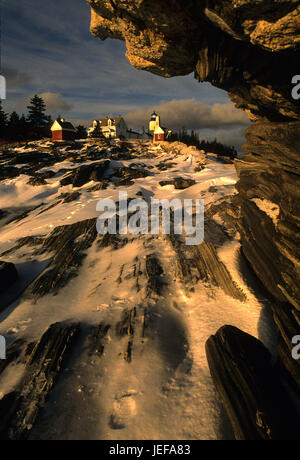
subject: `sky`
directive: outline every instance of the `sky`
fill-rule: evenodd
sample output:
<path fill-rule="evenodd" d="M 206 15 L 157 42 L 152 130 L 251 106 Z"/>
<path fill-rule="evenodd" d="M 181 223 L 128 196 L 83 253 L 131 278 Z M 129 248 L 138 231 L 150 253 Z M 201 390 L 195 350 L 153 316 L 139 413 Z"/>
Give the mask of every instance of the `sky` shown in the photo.
<path fill-rule="evenodd" d="M 244 132 L 249 123 L 248 118 L 242 111 L 235 109 L 225 92 L 205 83 L 199 84 L 192 75 L 168 79 L 134 69 L 125 58 L 126 47 L 124 42 L 109 39 L 103 42 L 91 35 L 89 30 L 90 16 L 90 9 L 85 0 L 52 0 L 46 3 L 39 0 L 2 0 L 2 74 L 6 77 L 8 86 L 7 99 L 3 104 L 5 111 L 9 113 L 14 110 L 21 114 L 27 112 L 26 108 L 31 97 L 35 94 L 42 95 L 47 105 L 47 111 L 53 118 L 62 115 L 75 124 L 90 125 L 93 119 L 108 115 L 113 116 L 120 115 L 124 116 L 129 128 L 140 129 L 148 124 L 151 113 L 155 110 L 161 115 L 163 125 L 174 130 L 183 128 L 196 130 L 204 140 L 215 138 L 225 143 L 236 146 L 239 151 L 244 139 Z"/>

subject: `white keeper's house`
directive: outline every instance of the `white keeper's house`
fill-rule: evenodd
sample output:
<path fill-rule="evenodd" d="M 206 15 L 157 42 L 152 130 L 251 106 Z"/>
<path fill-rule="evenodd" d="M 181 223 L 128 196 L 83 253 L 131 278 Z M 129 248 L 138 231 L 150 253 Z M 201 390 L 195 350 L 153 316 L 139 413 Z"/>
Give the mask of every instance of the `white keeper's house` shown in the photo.
<path fill-rule="evenodd" d="M 122 116 L 112 118 L 114 117 L 107 117 L 96 120 L 94 120 L 92 126 L 88 130 L 88 136 L 93 137 L 94 132 L 99 129 L 105 138 L 109 139 L 113 139 L 117 138 L 122 139 L 122 138 L 127 139 L 127 134 L 128 128 L 125 121 Z"/>

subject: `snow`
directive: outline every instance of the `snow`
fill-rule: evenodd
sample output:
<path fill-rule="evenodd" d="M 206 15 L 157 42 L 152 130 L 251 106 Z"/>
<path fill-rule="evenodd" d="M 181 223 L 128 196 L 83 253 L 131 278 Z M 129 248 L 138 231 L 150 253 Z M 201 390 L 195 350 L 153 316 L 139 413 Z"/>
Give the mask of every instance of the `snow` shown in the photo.
<path fill-rule="evenodd" d="M 231 324 L 259 338 L 274 352 L 275 340 L 272 322 L 268 314 L 268 305 L 247 282 L 240 266 L 238 236 L 218 249 L 218 253 L 234 280 L 247 296 L 245 304 L 225 295 L 223 290 L 199 283 L 191 293 L 177 277 L 174 251 L 164 235 L 129 236 L 129 243 L 116 251 L 109 247 L 99 250 L 96 241 L 89 250 L 78 275 L 55 295 L 44 296 L 36 302 L 26 297 L 19 298 L 0 314 L 0 333 L 10 340 L 23 337 L 31 341 L 37 340 L 50 324 L 70 319 L 86 325 L 115 324 L 120 321 L 123 310 L 138 307 L 132 363 L 126 362 L 123 356 L 129 337 L 116 337 L 115 327 L 111 328 L 106 338 L 104 355 L 100 358 L 90 358 L 83 347 L 52 392 L 40 424 L 33 432 L 33 439 L 153 439 L 158 440 L 227 439 L 233 436 L 211 379 L 205 353 L 205 341 L 224 324 Z M 71 203 L 60 203 L 40 215 L 40 211 L 50 205 L 63 193 L 75 191 L 71 186 L 60 187 L 57 178 L 47 180 L 48 184 L 38 187 L 27 185 L 28 175 L 0 183 L 0 208 L 39 206 L 43 202 L 44 206 L 32 211 L 21 221 L 0 227 L 0 253 L 12 247 L 19 237 L 48 234 L 55 227 L 97 217 L 96 204 L 100 198 L 111 198 L 118 201 L 120 189 L 111 183 L 107 189 L 94 192 L 88 191 L 94 182 L 80 188 L 81 198 Z M 154 175 L 134 180 L 134 185 L 127 187 L 128 197 L 135 197 L 137 192 L 142 191 L 144 197 L 172 199 L 203 198 L 206 206 L 235 193 L 236 173 L 233 165 L 229 165 L 210 159 L 205 169 L 199 172 L 194 171 L 196 165 L 192 155 L 177 155 L 162 153 L 159 146 L 150 148 L 157 155 L 154 159 L 140 158 L 146 167 L 153 166 Z M 163 298 L 145 299 L 146 281 L 144 274 L 138 279 L 141 289 L 137 291 L 133 269 L 138 260 L 143 262 L 149 253 L 157 254 L 163 266 L 168 289 Z M 49 263 L 48 259 L 33 260 L 28 248 L 18 251 L 16 261 L 14 253 L 5 257 L 9 261 L 18 263 L 23 287 L 38 275 Z M 0 378 L 0 396 L 14 389 L 22 373 L 22 367 L 11 368 Z M 159 181 L 171 180 L 178 176 L 195 180 L 196 184 L 184 190 L 175 190 L 174 186 L 160 187 Z M 151 334 L 143 338 L 140 333 L 142 326 L 142 312 L 145 307 L 151 312 Z M 177 163 L 165 172 L 155 169 L 162 160 Z M 73 166 L 66 161 L 49 168 L 55 171 Z M 120 161 L 126 167 L 140 160 Z M 27 273 L 21 271 L 27 263 Z M 264 203 L 265 212 L 271 208 Z"/>
<path fill-rule="evenodd" d="M 250 201 L 253 201 L 260 210 L 267 214 L 269 218 L 273 221 L 274 225 L 277 226 L 279 218 L 280 210 L 279 206 L 274 203 L 270 201 L 265 199 L 254 198 Z"/>
<path fill-rule="evenodd" d="M 14 390 L 20 381 L 23 375 L 25 370 L 25 366 L 21 364 L 16 364 L 5 369 L 1 376 L 0 385 L 0 402 L 2 398 L 3 400 L 4 395 L 9 393 Z"/>

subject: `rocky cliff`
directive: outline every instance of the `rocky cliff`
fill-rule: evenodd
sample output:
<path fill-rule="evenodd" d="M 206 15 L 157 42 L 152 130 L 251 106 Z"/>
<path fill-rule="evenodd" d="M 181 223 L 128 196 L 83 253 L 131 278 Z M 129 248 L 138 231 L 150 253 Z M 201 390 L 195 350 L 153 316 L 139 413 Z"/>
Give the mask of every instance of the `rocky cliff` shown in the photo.
<path fill-rule="evenodd" d="M 125 41 L 127 46 L 127 57 L 134 67 L 166 77 L 188 74 L 193 71 L 200 82 L 207 81 L 227 91 L 236 106 L 246 111 L 254 123 L 247 131 L 246 154 L 237 164 L 239 179 L 236 202 L 239 210 L 238 223 L 244 254 L 255 272 L 274 299 L 274 313 L 281 339 L 279 349 L 283 363 L 299 384 L 300 366 L 290 357 L 291 339 L 299 330 L 300 321 L 299 236 L 300 215 L 299 210 L 300 170 L 299 159 L 300 137 L 300 103 L 292 98 L 292 77 L 299 74 L 300 50 L 300 0 L 262 0 L 194 0 L 162 2 L 158 0 L 88 0 L 92 10 L 91 32 L 102 40 L 109 37 Z"/>
<path fill-rule="evenodd" d="M 207 81 L 227 91 L 238 107 L 248 110 L 252 117 L 263 116 L 272 121 L 299 119 L 300 109 L 291 98 L 291 78 L 299 72 L 300 44 L 300 1 L 239 0 L 229 1 L 170 0 L 167 4 L 158 0 L 121 0 L 117 2 L 110 0 L 88 0 L 92 8 L 91 32 L 101 39 L 114 38 L 126 41 L 127 57 L 132 65 L 138 69 L 146 70 L 165 77 L 190 74 L 193 70 L 198 81 Z"/>

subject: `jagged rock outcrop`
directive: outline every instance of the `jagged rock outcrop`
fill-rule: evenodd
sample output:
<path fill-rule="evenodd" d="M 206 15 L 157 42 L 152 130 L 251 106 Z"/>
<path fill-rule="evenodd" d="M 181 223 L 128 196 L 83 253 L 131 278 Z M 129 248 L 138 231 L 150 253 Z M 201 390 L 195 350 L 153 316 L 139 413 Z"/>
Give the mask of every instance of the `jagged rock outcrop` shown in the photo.
<path fill-rule="evenodd" d="M 79 324 L 70 324 L 58 323 L 51 326 L 47 330 L 36 344 L 27 344 L 26 348 L 22 343 L 18 342 L 13 344 L 9 347 L 6 365 L 16 362 L 24 365 L 24 373 L 18 386 L 15 390 L 5 395 L 0 401 L 0 439 L 5 440 L 22 440 L 27 439 L 50 393 L 74 343 L 79 333 Z M 0 373 L 4 370 L 0 368 Z"/>
<path fill-rule="evenodd" d="M 161 186 L 174 185 L 175 189 L 182 190 L 188 188 L 196 184 L 195 180 L 191 179 L 187 179 L 179 177 L 172 180 L 168 180 L 162 181 L 160 183 Z"/>
<path fill-rule="evenodd" d="M 300 294 L 299 271 L 300 259 L 299 246 L 299 189 L 300 105 L 292 96 L 292 78 L 299 73 L 300 51 L 300 1 L 238 0 L 205 0 L 170 1 L 167 5 L 159 0 L 122 0 L 117 3 L 110 0 L 87 0 L 92 9 L 91 32 L 100 39 L 115 38 L 126 42 L 128 59 L 134 67 L 166 77 L 185 75 L 193 71 L 200 82 L 207 81 L 227 91 L 236 106 L 245 110 L 255 124 L 247 130 L 246 155 L 236 164 L 240 179 L 234 205 L 245 256 L 261 281 L 276 300 L 289 310 L 290 317 L 296 319 L 299 327 L 299 308 Z M 281 315 L 276 315 L 276 322 L 282 341 L 286 346 L 291 337 L 283 334 L 285 329 Z M 299 362 L 294 362 L 293 366 L 287 365 L 293 376 L 298 382 L 300 370 Z M 281 358 L 288 355 L 279 346 Z"/>
<path fill-rule="evenodd" d="M 42 414 L 46 408 L 52 393 L 60 379 L 66 371 L 66 364 L 69 364 L 81 348 L 83 343 L 88 356 L 92 360 L 103 356 L 106 337 L 111 327 L 109 324 L 88 325 L 80 323 L 59 322 L 51 325 L 36 342 L 30 342 L 20 339 L 9 345 L 7 349 L 7 359 L 0 361 L 0 376 L 17 366 L 23 369 L 19 380 L 11 391 L 0 397 L 0 440 L 27 440 L 39 425 Z"/>
<path fill-rule="evenodd" d="M 71 184 L 75 187 L 81 187 L 90 181 L 94 181 L 98 182 L 102 179 L 103 175 L 108 168 L 110 164 L 110 160 L 104 160 L 104 161 L 81 166 L 75 169 L 69 173 L 66 177 L 61 180 L 61 185 L 63 186 Z"/>
<path fill-rule="evenodd" d="M 246 294 L 236 285 L 226 267 L 219 258 L 215 246 L 210 242 L 204 241 L 200 246 L 188 246 L 180 242 L 175 235 L 170 235 L 169 238 L 171 244 L 176 253 L 177 270 L 178 270 L 180 278 L 184 281 L 186 285 L 193 289 L 195 284 L 200 280 L 209 283 L 213 286 L 219 287 L 228 295 L 242 302 L 246 302 Z"/>
<path fill-rule="evenodd" d="M 269 119 L 278 121 L 285 118 L 296 119 L 300 117 L 300 107 L 295 105 L 291 99 L 291 78 L 299 72 L 300 27 L 299 20 L 300 4 L 298 0 L 287 2 L 256 1 L 254 5 L 252 1 L 240 1 L 190 0 L 183 3 L 178 0 L 169 1 L 167 6 L 159 0 L 136 0 L 129 2 L 124 0 L 117 3 L 111 0 L 87 0 L 92 8 L 91 32 L 102 40 L 109 38 L 117 38 L 126 42 L 128 59 L 134 67 L 166 77 L 189 74 L 194 70 L 199 81 L 208 81 L 219 87 L 228 91 L 237 105 L 242 108 L 247 109 L 255 116 L 265 116 Z"/>
<path fill-rule="evenodd" d="M 211 374 L 227 413 L 231 421 L 234 431 L 237 440 L 297 440 L 299 435 L 299 416 L 288 391 L 283 383 L 283 377 L 279 368 L 273 364 L 273 359 L 270 353 L 260 341 L 232 326 L 224 326 L 215 335 L 210 337 L 206 344 L 207 355 Z"/>
<path fill-rule="evenodd" d="M 244 254 L 263 283 L 276 299 L 283 302 L 289 301 L 296 309 L 300 310 L 300 273 L 299 269 L 300 253 L 300 163 L 299 159 L 300 143 L 300 122 L 280 123 L 261 122 L 255 124 L 248 129 L 246 133 L 247 142 L 244 147 L 247 154 L 235 162 L 240 181 L 236 184 L 239 192 L 236 202 L 240 205 L 241 216 L 238 222 L 238 226 L 242 241 Z"/>
<path fill-rule="evenodd" d="M 77 222 L 70 225 L 58 226 L 50 233 L 44 237 L 27 237 L 19 239 L 16 245 L 1 255 L 11 254 L 19 249 L 28 246 L 34 247 L 34 255 L 48 254 L 51 259 L 49 266 L 41 274 L 27 289 L 26 295 L 32 296 L 36 299 L 50 293 L 55 294 L 58 290 L 66 285 L 70 280 L 78 275 L 78 270 L 86 256 L 86 252 L 92 245 L 98 236 L 96 226 L 96 218 L 86 220 Z"/>
<path fill-rule="evenodd" d="M 86 255 L 85 251 L 93 244 L 97 236 L 96 223 L 96 219 L 90 219 L 84 221 L 78 222 L 72 225 L 58 227 L 49 235 L 44 239 L 41 249 L 37 251 L 42 254 L 47 253 L 54 255 L 52 261 L 48 268 L 32 285 L 28 290 L 36 299 L 48 293 L 53 292 L 66 285 L 69 280 L 78 275 L 78 269 Z"/>
<path fill-rule="evenodd" d="M 141 165 L 137 164 L 135 165 L 131 165 L 130 167 L 126 167 L 114 168 L 113 172 L 113 176 L 120 178 L 116 180 L 114 182 L 115 187 L 116 186 L 129 186 L 134 184 L 133 180 L 139 178 L 143 178 L 148 176 L 152 174 Z"/>
<path fill-rule="evenodd" d="M 159 295 L 161 294 L 162 286 L 163 284 L 162 279 L 163 273 L 163 269 L 159 261 L 155 255 L 152 254 L 147 256 L 146 261 L 146 272 L 148 280 L 147 289 L 148 296 L 152 293 Z"/>
<path fill-rule="evenodd" d="M 272 305 L 274 320 L 279 332 L 279 336 L 278 347 L 277 347 L 279 359 L 291 378 L 291 383 L 296 383 L 295 387 L 299 392 L 300 384 L 300 370 L 299 361 L 293 359 L 292 351 L 294 346 L 292 340 L 294 337 L 299 336 L 300 318 L 300 312 L 293 308 L 288 304 L 283 304 L 281 303 Z"/>
<path fill-rule="evenodd" d="M 299 160 L 300 142 L 300 122 L 279 123 L 259 122 L 250 127 L 246 133 L 245 155 L 240 160 L 236 161 L 236 167 L 240 179 L 237 186 L 239 193 L 235 199 L 235 203 L 239 209 L 239 218 L 236 223 L 241 236 L 243 252 L 259 279 L 276 300 L 274 304 L 274 318 L 279 334 L 278 350 L 281 361 L 298 385 L 300 385 L 300 368 L 299 361 L 295 361 L 291 355 L 293 337 L 299 333 L 300 321 L 300 269 L 300 210 L 299 206 L 300 190 L 300 164 Z"/>

